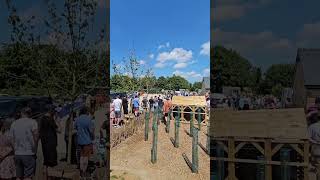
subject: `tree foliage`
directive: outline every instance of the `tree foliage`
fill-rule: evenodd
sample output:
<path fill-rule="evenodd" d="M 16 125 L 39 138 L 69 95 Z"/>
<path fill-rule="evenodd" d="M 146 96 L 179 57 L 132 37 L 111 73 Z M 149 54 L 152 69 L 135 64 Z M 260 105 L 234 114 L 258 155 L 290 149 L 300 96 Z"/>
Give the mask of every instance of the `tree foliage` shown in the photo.
<path fill-rule="evenodd" d="M 105 86 L 109 84 L 107 81 L 108 65 L 106 46 L 105 40 L 104 29 L 99 30 L 98 36 L 94 37 L 90 36 L 92 30 L 91 26 L 94 22 L 97 3 L 95 0 L 65 0 L 62 8 L 58 7 L 53 0 L 46 0 L 49 16 L 46 18 L 32 16 L 26 19 L 22 19 L 18 14 L 12 0 L 6 0 L 7 6 L 9 12 L 8 21 L 11 27 L 11 42 L 1 47 L 0 57 L 1 59 L 1 66 L 0 71 L 2 79 L 1 88 L 3 93 L 19 95 L 24 94 L 54 95 L 73 100 L 79 95 L 86 92 L 89 87 Z M 39 29 L 46 31 L 46 37 L 50 37 L 50 39 L 40 39 Z M 40 19 L 44 25 L 40 25 L 37 30 L 33 23 L 34 19 Z"/>
<path fill-rule="evenodd" d="M 278 96 L 281 91 L 283 87 L 292 87 L 293 80 L 294 74 L 295 69 L 293 64 L 277 64 L 271 65 L 263 75 L 260 67 L 254 67 L 250 62 L 235 51 L 230 49 L 227 49 L 221 46 L 216 46 L 214 49 L 214 62 L 212 66 L 211 71 L 213 78 L 213 88 L 215 92 L 222 92 L 222 86 L 234 86 L 243 88 L 246 87 L 250 87 L 255 93 L 260 94 L 273 94 Z"/>

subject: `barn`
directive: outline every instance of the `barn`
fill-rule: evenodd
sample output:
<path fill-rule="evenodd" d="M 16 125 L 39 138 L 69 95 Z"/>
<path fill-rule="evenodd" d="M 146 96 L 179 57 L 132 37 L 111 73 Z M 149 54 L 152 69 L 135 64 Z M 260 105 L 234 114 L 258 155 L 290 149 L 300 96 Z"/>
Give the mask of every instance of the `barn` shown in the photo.
<path fill-rule="evenodd" d="M 297 50 L 296 65 L 296 69 L 293 86 L 293 102 L 296 107 L 305 107 L 314 102 L 315 97 L 320 96 L 320 49 L 309 49 L 301 48 Z"/>

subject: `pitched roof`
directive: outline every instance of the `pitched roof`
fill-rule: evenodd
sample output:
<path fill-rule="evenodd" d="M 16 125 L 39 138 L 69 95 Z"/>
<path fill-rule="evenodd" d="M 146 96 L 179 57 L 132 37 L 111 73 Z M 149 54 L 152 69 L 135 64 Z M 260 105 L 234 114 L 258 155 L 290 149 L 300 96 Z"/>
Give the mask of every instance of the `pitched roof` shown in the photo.
<path fill-rule="evenodd" d="M 298 50 L 296 62 L 301 62 L 302 64 L 303 69 L 303 73 L 305 85 L 320 85 L 320 49 L 311 49 L 299 48 Z"/>

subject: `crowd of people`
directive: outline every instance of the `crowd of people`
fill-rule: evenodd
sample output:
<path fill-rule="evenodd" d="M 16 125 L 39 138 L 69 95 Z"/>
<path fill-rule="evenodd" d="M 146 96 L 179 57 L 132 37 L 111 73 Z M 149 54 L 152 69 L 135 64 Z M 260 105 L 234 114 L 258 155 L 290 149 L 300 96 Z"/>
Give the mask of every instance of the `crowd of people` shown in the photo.
<path fill-rule="evenodd" d="M 227 97 L 220 100 L 215 100 L 214 105 L 215 106 L 220 105 L 221 108 L 227 108 L 237 110 L 245 110 L 266 109 L 277 109 L 285 107 L 289 104 L 288 100 L 287 99 L 284 105 L 280 98 L 278 98 L 272 95 L 247 95 L 243 94 L 245 95 L 241 95 L 227 96 Z"/>
<path fill-rule="evenodd" d="M 62 117 L 58 113 L 62 110 L 61 106 L 55 107 L 51 105 L 48 108 L 48 112 L 39 118 L 36 119 L 32 117 L 32 109 L 28 107 L 23 108 L 16 116 L 13 121 L 1 120 L 0 123 L 0 179 L 4 179 L 31 180 L 35 176 L 37 164 L 37 157 L 38 145 L 41 141 L 41 147 L 43 158 L 43 173 L 44 179 L 51 179 L 48 175 L 48 171 L 58 165 L 58 154 L 57 150 L 58 142 L 58 134 L 63 133 L 62 122 L 66 123 L 64 131 L 65 136 L 66 156 L 59 161 L 67 161 L 69 155 L 71 158 L 71 164 L 76 164 L 82 177 L 89 176 L 88 169 L 89 161 L 93 154 L 94 149 L 98 150 L 97 154 L 102 156 L 100 158 L 101 166 L 105 165 L 104 148 L 105 142 L 104 131 L 108 129 L 108 123 L 104 122 L 100 130 L 100 137 L 95 137 L 95 119 L 94 112 L 85 106 L 81 107 L 80 111 L 70 113 L 66 121 L 62 121 Z M 71 142 L 71 155 L 67 152 L 70 152 L 68 148 Z"/>
<path fill-rule="evenodd" d="M 160 109 L 163 113 L 166 118 L 168 116 L 168 112 L 172 104 L 171 99 L 172 101 L 172 95 L 163 95 L 151 96 L 149 99 L 147 95 L 143 95 L 135 94 L 137 95 L 129 96 L 125 96 L 121 98 L 118 96 L 113 100 L 112 101 L 110 108 L 110 125 L 116 128 L 121 128 L 124 123 L 124 116 L 130 113 L 134 114 L 135 117 L 138 118 L 140 114 L 144 111 L 149 111 L 153 112 L 157 109 Z"/>

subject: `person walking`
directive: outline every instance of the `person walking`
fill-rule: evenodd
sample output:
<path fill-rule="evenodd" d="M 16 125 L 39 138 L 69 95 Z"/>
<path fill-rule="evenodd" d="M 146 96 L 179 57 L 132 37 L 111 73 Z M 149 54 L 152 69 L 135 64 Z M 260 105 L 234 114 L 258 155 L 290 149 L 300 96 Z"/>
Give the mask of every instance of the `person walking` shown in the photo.
<path fill-rule="evenodd" d="M 115 117 L 116 125 L 114 126 L 119 127 L 119 125 L 121 117 L 122 101 L 120 98 L 120 96 L 116 96 L 118 97 L 113 101 L 115 113 Z"/>
<path fill-rule="evenodd" d="M 152 113 L 154 110 L 154 105 L 153 107 L 154 101 L 152 96 L 149 100 L 149 108 Z"/>
<path fill-rule="evenodd" d="M 57 133 L 60 133 L 59 127 L 56 122 L 54 118 L 54 114 L 55 112 L 53 108 L 49 108 L 49 112 L 48 112 L 41 118 L 40 125 L 39 129 L 40 129 L 39 133 L 40 137 L 43 155 L 44 161 L 43 163 L 44 167 L 44 177 L 48 180 L 53 179 L 49 177 L 48 176 L 48 169 L 55 167 L 58 163 L 57 162 L 57 148 L 58 142 L 57 137 Z"/>
<path fill-rule="evenodd" d="M 163 100 L 159 94 L 158 101 L 159 109 L 162 109 L 164 104 Z"/>
<path fill-rule="evenodd" d="M 77 164 L 76 151 L 76 134 L 72 134 L 72 132 L 70 135 L 70 125 L 72 128 L 77 114 L 75 113 L 77 112 L 72 112 L 69 116 L 66 122 L 64 136 L 64 138 L 66 146 L 66 154 L 65 158 L 64 158 L 59 161 L 66 161 L 68 160 L 69 152 L 69 136 L 71 135 L 71 164 Z"/>
<path fill-rule="evenodd" d="M 167 97 L 165 102 L 164 103 L 163 108 L 163 112 L 165 120 L 165 124 L 170 123 L 170 118 L 172 117 L 168 117 L 168 114 L 172 105 L 171 99 L 168 97 Z"/>
<path fill-rule="evenodd" d="M 83 107 L 80 111 L 80 116 L 76 118 L 75 123 L 75 128 L 77 135 L 77 143 L 80 147 L 80 173 L 82 177 L 86 175 L 86 171 L 88 166 L 88 162 L 90 157 L 93 152 L 93 146 L 92 141 L 94 141 L 94 123 L 90 116 L 88 115 L 88 111 L 86 107 Z"/>
<path fill-rule="evenodd" d="M 144 111 L 146 111 L 147 110 L 147 106 L 148 102 L 147 97 L 143 97 L 143 98 L 142 102 Z"/>
<path fill-rule="evenodd" d="M 0 148 L 1 146 L 0 153 L 0 179 L 7 180 L 14 180 L 16 177 L 16 171 L 14 157 L 14 148 L 12 142 L 12 140 L 9 135 L 9 122 L 5 122 L 3 119 L 1 122 L 0 120 Z"/>
<path fill-rule="evenodd" d="M 133 103 L 134 113 L 135 117 L 138 117 L 139 115 L 139 110 L 140 104 L 138 96 L 136 95 L 134 99 L 133 98 Z"/>
<path fill-rule="evenodd" d="M 31 109 L 28 107 L 24 107 L 21 112 L 21 118 L 13 122 L 10 129 L 10 135 L 13 139 L 15 159 L 16 172 L 17 180 L 32 180 L 35 174 L 36 166 L 36 156 L 38 144 L 39 135 L 37 122 L 31 118 Z"/>
<path fill-rule="evenodd" d="M 128 100 L 126 96 L 124 96 L 122 100 L 123 111 L 126 116 L 128 113 Z"/>

